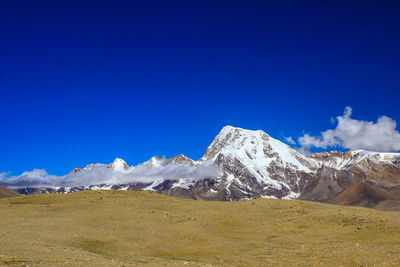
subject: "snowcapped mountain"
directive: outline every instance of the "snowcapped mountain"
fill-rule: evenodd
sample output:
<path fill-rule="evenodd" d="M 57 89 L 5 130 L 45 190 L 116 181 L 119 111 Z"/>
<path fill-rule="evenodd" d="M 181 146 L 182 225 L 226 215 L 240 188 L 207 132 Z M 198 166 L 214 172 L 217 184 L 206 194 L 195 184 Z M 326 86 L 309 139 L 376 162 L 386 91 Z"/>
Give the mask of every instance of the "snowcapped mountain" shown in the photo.
<path fill-rule="evenodd" d="M 115 171 L 119 171 L 119 172 L 128 170 L 129 168 L 129 167 L 125 161 L 119 158 L 116 158 L 111 164 L 107 165 L 107 168 L 110 168 L 114 170 Z"/>
<path fill-rule="evenodd" d="M 106 167 L 112 172 L 110 180 L 115 182 L 75 187 L 53 187 L 30 189 L 21 189 L 20 193 L 43 192 L 70 192 L 82 190 L 93 189 L 148 190 L 164 194 L 180 197 L 208 200 L 242 200 L 256 197 L 271 198 L 303 199 L 319 201 L 328 201 L 349 187 L 364 180 L 373 180 L 388 186 L 389 183 L 400 184 L 400 153 L 385 153 L 369 152 L 361 150 L 344 152 L 333 151 L 312 154 L 308 156 L 301 154 L 296 150 L 260 130 L 256 131 L 248 130 L 230 126 L 225 126 L 209 146 L 200 160 L 195 161 L 181 154 L 169 159 L 154 157 L 147 161 L 136 166 L 129 167 L 127 163 L 121 159 L 117 158 L 110 164 L 90 164 L 83 168 L 76 167 L 67 175 L 80 175 L 85 172 Z M 215 165 L 218 171 L 210 171 Z M 125 182 L 118 182 L 122 176 Z"/>
<path fill-rule="evenodd" d="M 230 126 L 225 126 L 207 149 L 200 161 L 212 160 L 222 171 L 222 175 L 216 178 L 217 183 L 212 190 L 225 190 L 225 199 L 231 200 L 258 197 L 295 198 L 299 196 L 304 185 L 312 178 L 312 174 L 319 164 L 316 161 L 305 156 L 283 143 L 271 137 L 263 131 L 252 131 Z"/>
<path fill-rule="evenodd" d="M 342 152 L 336 151 L 325 152 L 310 154 L 309 156 L 314 159 L 318 160 L 321 164 L 333 168 L 342 170 L 346 170 L 350 169 L 355 166 L 367 161 L 376 164 L 389 164 L 393 165 L 399 164 L 400 153 L 385 153 L 373 152 L 362 150 L 357 150 L 353 151 Z"/>
<path fill-rule="evenodd" d="M 373 152 L 362 150 L 357 150 L 355 151 L 340 152 L 336 151 L 317 153 L 309 155 L 312 158 L 318 161 L 321 167 L 328 167 L 336 170 L 345 171 L 354 176 L 364 180 L 374 180 L 387 183 L 400 183 L 400 153 L 385 153 Z"/>

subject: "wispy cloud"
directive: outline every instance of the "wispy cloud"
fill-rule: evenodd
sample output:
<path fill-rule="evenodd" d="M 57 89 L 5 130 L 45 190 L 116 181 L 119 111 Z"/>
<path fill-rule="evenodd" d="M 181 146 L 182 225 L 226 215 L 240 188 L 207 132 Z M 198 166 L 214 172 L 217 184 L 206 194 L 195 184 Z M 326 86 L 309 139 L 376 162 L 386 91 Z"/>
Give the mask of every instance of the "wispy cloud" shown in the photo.
<path fill-rule="evenodd" d="M 286 142 L 293 145 L 296 144 L 296 143 L 290 135 L 289 137 L 285 137 Z"/>
<path fill-rule="evenodd" d="M 336 116 L 337 124 L 336 129 L 332 129 L 321 132 L 321 136 L 313 136 L 309 134 L 304 135 L 298 139 L 298 143 L 302 146 L 302 150 L 306 151 L 313 147 L 324 148 L 338 146 L 349 149 L 360 149 L 384 152 L 391 151 L 400 151 L 400 134 L 396 129 L 396 121 L 386 116 L 380 116 L 376 122 L 358 120 L 351 118 L 352 112 L 352 107 L 346 107 L 343 116 Z"/>
<path fill-rule="evenodd" d="M 162 166 L 157 166 L 151 167 L 144 165 L 140 165 L 132 167 L 127 170 L 119 171 L 108 168 L 104 165 L 96 166 L 90 169 L 68 174 L 62 176 L 50 175 L 43 169 L 34 169 L 33 171 L 25 172 L 17 176 L 10 176 L 5 173 L 0 173 L 0 185 L 12 188 L 31 187 L 66 187 L 83 186 L 105 184 L 112 184 L 134 182 L 150 183 L 162 179 L 166 180 L 177 179 L 183 179 L 198 180 L 218 176 L 220 172 L 219 168 L 212 162 L 205 162 L 196 166 L 170 163 Z"/>

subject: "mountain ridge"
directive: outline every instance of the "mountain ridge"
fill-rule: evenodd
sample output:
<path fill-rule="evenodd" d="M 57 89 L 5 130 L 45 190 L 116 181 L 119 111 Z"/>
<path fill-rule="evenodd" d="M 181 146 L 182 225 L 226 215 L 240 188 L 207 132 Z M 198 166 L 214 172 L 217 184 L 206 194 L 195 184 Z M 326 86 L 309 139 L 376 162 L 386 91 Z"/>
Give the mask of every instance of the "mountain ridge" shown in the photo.
<path fill-rule="evenodd" d="M 300 199 L 324 202 L 328 202 L 352 185 L 365 181 L 373 181 L 380 186 L 391 184 L 395 185 L 400 184 L 400 153 L 383 153 L 360 150 L 342 152 L 334 151 L 314 153 L 307 156 L 302 154 L 288 145 L 270 136 L 261 130 L 253 131 L 231 126 L 225 126 L 206 149 L 204 154 L 199 160 L 195 161 L 184 155 L 180 154 L 168 159 L 156 157 L 135 166 L 129 166 L 124 160 L 117 158 L 110 164 L 89 164 L 83 168 L 78 167 L 72 170 L 68 174 L 80 174 L 91 171 L 95 168 L 108 168 L 114 176 L 123 175 L 127 177 L 124 183 L 111 183 L 73 187 L 22 188 L 17 191 L 21 193 L 37 193 L 60 192 L 65 193 L 91 189 L 146 190 L 168 195 L 201 200 L 242 200 L 254 198 L 269 198 Z M 216 165 L 219 170 L 218 174 L 213 173 L 199 178 L 199 170 L 210 165 Z M 160 176 L 148 181 L 137 180 L 138 173 L 146 178 L 150 172 Z M 185 170 L 183 177 L 179 177 L 181 170 Z M 136 174 L 135 178 L 129 179 L 130 175 Z"/>

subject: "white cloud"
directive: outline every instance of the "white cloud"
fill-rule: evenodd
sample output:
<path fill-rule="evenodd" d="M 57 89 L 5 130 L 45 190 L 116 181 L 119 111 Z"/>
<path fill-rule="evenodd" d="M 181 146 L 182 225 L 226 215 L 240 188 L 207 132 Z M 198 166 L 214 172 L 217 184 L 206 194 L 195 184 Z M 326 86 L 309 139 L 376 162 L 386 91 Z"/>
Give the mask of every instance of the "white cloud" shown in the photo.
<path fill-rule="evenodd" d="M 299 144 L 305 149 L 312 147 L 324 148 L 336 146 L 354 150 L 360 149 L 383 152 L 400 150 L 400 134 L 396 129 L 396 121 L 386 116 L 380 116 L 375 123 L 371 121 L 366 121 L 351 119 L 352 107 L 346 107 L 343 116 L 336 117 L 338 123 L 335 129 L 322 132 L 320 136 L 311 136 L 310 134 L 306 134 L 298 139 Z"/>
<path fill-rule="evenodd" d="M 218 176 L 220 172 L 219 168 L 211 162 L 205 162 L 197 166 L 186 165 L 170 163 L 168 164 L 150 167 L 143 164 L 128 169 L 123 171 L 114 170 L 103 165 L 95 166 L 88 170 L 83 170 L 76 172 L 72 172 L 63 176 L 49 175 L 44 169 L 34 169 L 33 171 L 25 172 L 17 176 L 9 176 L 5 173 L 0 173 L 0 185 L 12 188 L 35 187 L 69 187 L 108 184 L 112 184 L 136 182 L 150 183 L 161 179 L 168 180 L 183 179 L 198 180 Z"/>
<path fill-rule="evenodd" d="M 285 138 L 286 142 L 293 145 L 296 144 L 296 143 L 290 135 L 289 137 L 287 137 Z"/>

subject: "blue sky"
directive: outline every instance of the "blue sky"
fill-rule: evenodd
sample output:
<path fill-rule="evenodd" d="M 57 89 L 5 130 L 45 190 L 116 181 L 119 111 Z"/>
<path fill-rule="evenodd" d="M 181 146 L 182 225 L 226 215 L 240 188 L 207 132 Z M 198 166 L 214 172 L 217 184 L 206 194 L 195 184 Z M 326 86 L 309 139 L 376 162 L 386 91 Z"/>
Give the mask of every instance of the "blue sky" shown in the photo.
<path fill-rule="evenodd" d="M 227 124 L 250 129 L 261 129 L 281 140 L 291 135 L 295 141 L 308 132 L 312 137 L 337 126 L 330 121 L 332 117 L 341 116 L 347 106 L 352 107 L 352 118 L 375 122 L 379 116 L 384 115 L 400 123 L 400 3 L 396 1 L 6 1 L 0 2 L 0 172 L 10 172 L 15 175 L 34 168 L 44 168 L 50 173 L 60 175 L 75 167 L 95 162 L 107 163 L 120 156 L 131 165 L 142 162 L 154 155 L 172 156 L 182 153 L 194 159 L 199 159 L 216 134 Z"/>

